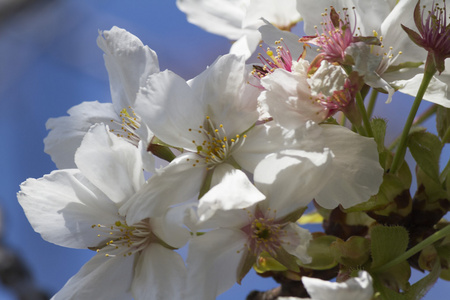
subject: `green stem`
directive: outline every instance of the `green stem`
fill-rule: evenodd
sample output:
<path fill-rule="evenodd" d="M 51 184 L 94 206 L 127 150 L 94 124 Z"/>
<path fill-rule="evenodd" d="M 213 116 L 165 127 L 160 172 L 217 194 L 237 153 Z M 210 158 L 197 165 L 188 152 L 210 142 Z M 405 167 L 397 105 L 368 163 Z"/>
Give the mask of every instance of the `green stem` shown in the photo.
<path fill-rule="evenodd" d="M 358 124 L 353 124 L 352 126 L 352 130 L 356 130 L 356 132 L 363 136 L 368 136 L 368 135 L 365 129 L 362 125 Z"/>
<path fill-rule="evenodd" d="M 369 118 L 371 117 L 373 112 L 376 101 L 377 100 L 378 92 L 377 90 L 373 89 L 370 96 L 367 109 L 367 114 Z"/>
<path fill-rule="evenodd" d="M 342 113 L 340 119 L 339 123 L 340 125 L 345 127 L 346 117 L 344 113 Z"/>
<path fill-rule="evenodd" d="M 431 235 L 427 238 L 401 255 L 387 263 L 383 265 L 372 270 L 374 272 L 381 272 L 385 271 L 394 266 L 408 259 L 428 246 L 434 243 L 450 234 L 450 225 L 447 226 Z"/>
<path fill-rule="evenodd" d="M 400 166 L 403 161 L 406 150 L 406 144 L 409 133 L 413 122 L 419 107 L 426 90 L 435 72 L 429 71 L 425 71 L 422 81 L 415 99 L 407 119 L 401 136 L 399 145 L 393 159 L 393 161 L 389 172 L 393 173 L 397 172 Z"/>
<path fill-rule="evenodd" d="M 373 132 L 370 123 L 369 118 L 366 111 L 364 104 L 363 99 L 360 93 L 356 93 L 356 103 L 361 115 L 366 133 L 367 133 L 367 136 L 372 137 L 373 137 Z"/>
<path fill-rule="evenodd" d="M 419 125 L 423 123 L 436 113 L 437 109 L 437 104 L 433 104 L 433 105 L 429 107 L 429 108 L 416 118 L 415 119 L 412 125 L 412 127 L 418 126 Z M 400 140 L 401 136 L 398 136 L 391 144 L 388 148 L 391 151 L 396 147 Z"/>

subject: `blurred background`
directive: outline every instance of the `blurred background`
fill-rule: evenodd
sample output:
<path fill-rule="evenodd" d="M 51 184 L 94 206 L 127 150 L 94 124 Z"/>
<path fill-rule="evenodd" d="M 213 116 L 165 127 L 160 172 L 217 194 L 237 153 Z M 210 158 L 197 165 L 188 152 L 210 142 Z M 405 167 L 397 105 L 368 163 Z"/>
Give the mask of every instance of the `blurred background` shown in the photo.
<path fill-rule="evenodd" d="M 176 8 L 175 1 L 147 0 L 0 0 L 0 112 L 4 113 L 0 118 L 0 196 L 1 222 L 0 259 L 0 300 L 18 299 L 12 289 L 4 287 L 16 284 L 14 280 L 29 275 L 31 279 L 27 284 L 51 296 L 60 289 L 71 276 L 93 255 L 93 251 L 67 249 L 46 242 L 31 228 L 16 198 L 20 183 L 30 177 L 39 178 L 56 168 L 48 155 L 43 152 L 43 140 L 47 133 L 45 125 L 48 118 L 63 116 L 69 108 L 84 101 L 110 102 L 109 82 L 101 51 L 95 43 L 99 30 L 108 30 L 114 25 L 125 29 L 137 36 L 158 54 L 161 70 L 170 69 L 186 79 L 192 78 L 201 72 L 219 56 L 228 52 L 231 43 L 224 38 L 210 34 L 187 22 L 185 15 Z M 374 115 L 388 119 L 388 144 L 400 133 L 413 98 L 396 93 L 391 104 L 384 104 L 384 99 L 379 99 Z M 267 290 L 278 285 L 272 280 L 260 278 L 252 271 L 243 281 L 242 286 L 237 285 L 217 299 L 244 299 L 251 290 Z M 424 299 L 444 299 L 450 292 L 450 285 L 440 279 L 435 287 Z M 23 271 L 11 267 L 18 263 L 13 257 L 19 257 L 23 264 Z M 430 120 L 424 125 L 436 133 L 434 120 Z M 447 147 L 443 158 L 444 163 L 449 159 L 449 150 Z M 422 274 L 414 272 L 412 282 L 416 281 Z M 308 226 L 311 231 L 320 231 L 320 226 Z M 425 110 L 430 104 L 423 102 L 420 111 Z"/>

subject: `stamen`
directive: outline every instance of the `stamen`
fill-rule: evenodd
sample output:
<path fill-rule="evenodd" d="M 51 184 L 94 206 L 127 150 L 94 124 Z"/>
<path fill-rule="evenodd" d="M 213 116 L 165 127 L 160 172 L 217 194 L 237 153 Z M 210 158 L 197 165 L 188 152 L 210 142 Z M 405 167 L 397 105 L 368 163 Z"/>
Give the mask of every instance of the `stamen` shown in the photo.
<path fill-rule="evenodd" d="M 150 226 L 149 219 L 145 219 L 137 223 L 132 226 L 128 226 L 125 221 L 117 221 L 112 225 L 101 225 L 103 224 L 92 225 L 91 228 L 101 231 L 97 236 L 106 240 L 106 242 L 97 247 L 89 248 L 97 251 L 97 253 L 104 252 L 106 257 L 129 256 L 144 249 L 150 242 L 161 242 L 152 232 Z"/>
<path fill-rule="evenodd" d="M 212 168 L 217 164 L 219 164 L 225 161 L 231 156 L 233 152 L 242 147 L 246 138 L 246 134 L 241 138 L 238 134 L 233 138 L 229 138 L 223 124 L 220 124 L 217 129 L 209 116 L 206 116 L 204 126 L 200 125 L 198 132 L 202 134 L 203 141 L 195 140 L 192 141 L 196 148 L 196 153 L 202 157 L 208 169 Z M 197 160 L 193 166 L 196 166 L 201 161 Z"/>
<path fill-rule="evenodd" d="M 127 108 L 122 109 L 119 115 L 122 121 L 121 123 L 111 119 L 111 122 L 119 126 L 121 129 L 111 129 L 110 132 L 114 132 L 118 137 L 124 138 L 133 145 L 138 146 L 140 139 L 136 134 L 136 130 L 140 127 L 141 121 L 140 117 L 135 113 L 133 109 L 129 105 L 128 109 L 130 110 L 131 114 L 128 112 Z"/>

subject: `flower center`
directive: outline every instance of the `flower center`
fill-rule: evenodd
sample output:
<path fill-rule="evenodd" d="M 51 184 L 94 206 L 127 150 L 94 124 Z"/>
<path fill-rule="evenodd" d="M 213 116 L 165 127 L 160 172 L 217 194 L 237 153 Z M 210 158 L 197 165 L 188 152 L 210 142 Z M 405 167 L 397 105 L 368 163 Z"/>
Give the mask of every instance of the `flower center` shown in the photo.
<path fill-rule="evenodd" d="M 117 221 L 113 224 L 109 225 L 105 225 L 99 224 L 90 226 L 93 228 L 100 231 L 97 237 L 104 239 L 104 242 L 100 243 L 98 247 L 90 247 L 89 249 L 97 251 L 97 253 L 104 253 L 105 256 L 110 257 L 122 256 L 126 257 L 141 251 L 149 245 L 150 243 L 157 242 L 165 246 L 169 246 L 152 233 L 151 229 L 149 219 L 145 219 L 131 226 L 127 225 L 125 221 Z"/>
<path fill-rule="evenodd" d="M 252 252 L 255 256 L 259 256 L 263 251 L 267 252 L 274 257 L 278 256 L 276 255 L 277 251 L 281 246 L 281 237 L 285 235 L 285 230 L 282 228 L 284 224 L 277 223 L 273 217 L 267 217 L 262 214 L 258 209 L 253 216 L 251 212 L 248 212 L 251 222 L 247 225 L 240 229 L 246 233 L 248 237 L 246 246 L 250 252 Z M 270 213 L 270 210 L 267 211 Z"/>
<path fill-rule="evenodd" d="M 381 56 L 381 60 L 376 70 L 376 74 L 380 75 L 384 74 L 387 70 L 397 59 L 402 53 L 402 51 L 398 51 L 396 55 L 394 52 L 392 46 L 388 48 L 388 51 L 386 52 L 385 46 L 383 43 L 383 36 L 379 36 L 378 31 L 377 33 L 374 29 L 373 33 L 373 37 L 379 38 L 381 44 L 378 46 L 372 45 L 371 48 L 371 53 L 372 53 L 377 56 Z"/>
<path fill-rule="evenodd" d="M 302 42 L 310 43 L 320 47 L 322 54 L 326 60 L 336 62 L 342 62 L 345 58 L 345 51 L 348 46 L 356 41 L 355 38 L 356 27 L 351 28 L 349 16 L 347 12 L 349 8 L 344 8 L 344 17 L 342 20 L 340 13 L 335 11 L 335 9 L 331 6 L 330 12 L 328 15 L 327 8 L 323 14 L 322 13 L 323 21 L 321 24 L 323 33 L 320 33 L 316 25 L 316 37 L 304 37 L 299 40 Z"/>
<path fill-rule="evenodd" d="M 266 56 L 258 52 L 258 58 L 264 66 L 253 65 L 252 75 L 258 79 L 260 79 L 267 75 L 267 74 L 272 73 L 277 69 L 283 69 L 289 72 L 293 71 L 292 70 L 292 57 L 290 52 L 287 46 L 282 38 L 274 43 L 277 45 L 276 50 L 276 56 L 273 51 L 269 47 L 265 52 Z M 262 48 L 262 45 L 259 46 Z"/>
<path fill-rule="evenodd" d="M 136 133 L 136 130 L 140 127 L 141 123 L 141 119 L 134 111 L 131 107 L 127 107 L 130 111 L 129 113 L 126 107 L 122 109 L 119 115 L 122 121 L 121 123 L 115 121 L 114 119 L 110 121 L 119 127 L 115 126 L 115 128 L 110 130 L 112 132 L 116 134 L 117 136 L 125 139 L 133 145 L 138 146 L 140 139 Z"/>
<path fill-rule="evenodd" d="M 216 127 L 209 116 L 207 116 L 204 125 L 200 125 L 197 131 L 202 137 L 198 140 L 192 140 L 192 142 L 196 147 L 196 153 L 204 159 L 205 163 L 209 169 L 213 168 L 214 166 L 227 160 L 235 150 L 241 147 L 244 143 L 247 136 L 244 133 L 242 136 L 238 134 L 232 137 L 228 136 L 223 124 Z M 196 163 L 200 163 L 198 159 L 192 166 L 196 166 Z M 189 128 L 188 130 L 192 132 L 195 129 Z"/>

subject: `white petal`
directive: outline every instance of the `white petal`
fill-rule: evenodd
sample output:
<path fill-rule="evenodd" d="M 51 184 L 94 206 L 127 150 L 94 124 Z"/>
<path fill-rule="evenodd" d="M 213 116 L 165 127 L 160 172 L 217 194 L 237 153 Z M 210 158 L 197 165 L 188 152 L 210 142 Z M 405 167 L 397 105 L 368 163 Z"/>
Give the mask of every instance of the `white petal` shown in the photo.
<path fill-rule="evenodd" d="M 113 258 L 106 257 L 102 255 L 96 255 L 80 269 L 80 271 L 70 279 L 66 284 L 51 300 L 68 300 L 91 299 L 104 299 L 117 300 L 132 299 L 130 291 L 132 276 L 134 256 Z"/>
<path fill-rule="evenodd" d="M 124 140 L 113 135 L 103 124 L 99 124 L 92 127 L 85 137 L 75 156 L 75 161 L 78 167 L 83 174 L 112 200 L 118 204 L 129 199 L 143 185 L 144 181 L 143 169 L 141 157 L 138 149 Z"/>
<path fill-rule="evenodd" d="M 133 107 L 139 88 L 145 85 L 147 77 L 151 74 L 159 71 L 159 66 L 157 56 L 155 52 L 147 46 L 144 46 L 142 42 L 135 36 L 125 30 L 114 26 L 108 31 L 100 32 L 97 42 L 98 46 L 104 51 L 105 64 L 109 75 L 112 101 L 117 112 L 119 112 L 124 108 Z"/>
<path fill-rule="evenodd" d="M 186 210 L 191 206 L 185 205 L 182 205 L 171 208 L 169 208 L 164 216 L 150 219 L 152 231 L 156 235 L 166 243 L 171 246 L 176 248 L 180 248 L 184 246 L 187 242 L 190 236 L 189 232 L 184 226 L 184 221 L 186 214 Z"/>
<path fill-rule="evenodd" d="M 203 126 L 206 116 L 206 112 L 200 101 L 195 97 L 191 89 L 183 79 L 174 73 L 166 70 L 160 73 L 153 74 L 148 78 L 146 86 L 141 88 L 137 96 L 135 107 L 136 111 L 139 111 L 141 119 L 155 135 L 169 145 L 190 149 L 196 152 L 196 148 L 192 141 L 199 140 L 203 141 L 202 134 L 197 133 L 199 126 Z"/>
<path fill-rule="evenodd" d="M 304 21 L 304 30 L 306 34 L 311 35 L 317 34 L 314 26 L 318 26 L 319 33 L 323 33 L 319 24 L 323 21 L 321 14 L 325 12 L 325 9 L 330 9 L 330 5 L 334 7 L 336 11 L 343 11 L 343 8 L 347 8 L 351 26 L 357 28 L 357 34 L 364 36 L 369 36 L 373 35 L 373 30 L 380 31 L 380 27 L 383 21 L 388 15 L 392 9 L 393 5 L 393 1 L 385 0 L 364 1 L 348 0 L 335 0 L 319 1 L 297 0 L 297 8 Z M 344 17 L 341 13 L 341 18 L 344 19 Z M 351 9 L 355 7 L 354 11 Z"/>
<path fill-rule="evenodd" d="M 110 124 L 112 119 L 119 123 L 121 122 L 111 103 L 101 103 L 95 101 L 91 102 L 84 102 L 69 109 L 68 112 L 69 116 L 65 116 L 57 118 L 50 118 L 46 124 L 46 128 L 50 131 L 48 135 L 44 140 L 45 147 L 44 151 L 50 155 L 59 169 L 71 168 L 75 168 L 74 156 L 76 151 L 80 145 L 84 136 L 91 126 L 97 123 L 101 123 Z"/>
<path fill-rule="evenodd" d="M 450 72 L 446 71 L 439 76 L 434 76 L 429 84 L 424 96 L 423 99 L 443 106 L 449 108 L 450 108 L 450 98 L 448 85 L 450 84 Z M 421 83 L 423 77 L 423 73 L 415 75 L 414 74 L 423 69 L 417 69 L 406 72 L 402 72 L 388 73 L 382 76 L 388 80 L 392 78 L 391 84 L 397 87 L 400 92 L 410 95 L 414 97 L 416 96 Z M 450 63 L 446 63 L 446 67 L 447 65 L 450 69 Z M 408 79 L 403 79 L 402 77 L 406 77 Z"/>
<path fill-rule="evenodd" d="M 331 209 L 341 204 L 345 208 L 367 201 L 371 196 L 376 194 L 382 181 L 382 177 L 384 172 L 379 163 L 378 152 L 374 139 L 363 137 L 341 126 L 331 125 L 321 125 L 323 130 L 320 137 L 325 145 L 332 151 L 333 155 L 332 163 L 328 168 L 327 172 L 329 176 L 324 187 L 314 199 L 323 207 Z M 311 146 L 319 141 L 312 141 Z"/>
<path fill-rule="evenodd" d="M 288 31 L 284 31 L 279 29 L 273 25 L 267 22 L 262 26 L 258 29 L 261 33 L 263 41 L 273 49 L 276 49 L 277 45 L 274 43 L 282 38 L 283 40 L 289 50 L 292 57 L 294 61 L 297 61 L 301 55 L 303 51 L 302 45 L 299 42 L 299 36 L 296 35 Z M 314 57 L 313 55 L 311 61 Z"/>
<path fill-rule="evenodd" d="M 237 273 L 240 262 L 246 251 L 245 246 L 246 236 L 241 230 L 223 229 L 217 229 L 200 236 L 193 238 L 190 243 L 187 261 L 188 266 L 187 289 L 187 294 L 184 300 L 207 300 L 214 299 L 220 294 L 229 289 L 237 281 Z"/>
<path fill-rule="evenodd" d="M 297 63 L 293 64 L 293 72 L 289 72 L 279 69 L 263 78 L 260 83 L 267 89 L 261 95 L 259 99 L 267 104 L 269 114 L 273 116 L 274 121 L 289 129 L 293 129 L 303 124 L 308 120 L 312 120 L 316 122 L 321 122 L 327 117 L 327 111 L 312 97 L 310 85 L 307 80 L 308 76 L 306 72 L 309 65 L 306 60 L 301 60 Z"/>
<path fill-rule="evenodd" d="M 143 168 L 145 171 L 153 173 L 156 172 L 155 165 L 155 158 L 153 154 L 151 152 L 147 151 L 147 144 L 144 144 L 142 140 L 138 143 L 138 148 L 141 155 L 143 166 Z"/>
<path fill-rule="evenodd" d="M 187 201 L 197 195 L 204 180 L 206 172 L 206 167 L 198 165 L 193 167 L 193 163 L 199 157 L 195 154 L 188 153 L 180 156 L 175 159 L 166 167 L 157 174 L 153 175 L 148 181 L 134 197 L 120 208 L 120 213 L 127 216 L 127 223 L 132 224 L 144 219 L 163 215 L 168 207 Z"/>
<path fill-rule="evenodd" d="M 215 168 L 212 181 L 213 186 L 199 201 L 198 211 L 199 219 L 202 222 L 209 218 L 218 210 L 224 210 L 241 209 L 246 208 L 256 203 L 265 199 L 265 197 L 250 181 L 245 173 L 235 168 L 228 164 L 222 164 Z M 218 185 L 214 183 L 218 181 Z"/>
<path fill-rule="evenodd" d="M 226 1 L 220 0 L 177 0 L 177 5 L 180 10 L 186 13 L 189 22 L 198 26 L 209 32 L 227 37 L 228 39 L 235 40 L 239 39 L 242 35 L 242 21 L 244 18 L 247 6 L 244 0 L 230 0 Z"/>
<path fill-rule="evenodd" d="M 244 144 L 238 150 L 233 153 L 233 157 L 240 166 L 248 172 L 253 173 L 257 164 L 268 155 L 286 148 L 285 142 L 286 136 L 289 132 L 285 130 L 281 127 L 274 124 L 266 124 L 262 125 L 257 125 L 246 133 L 247 137 Z"/>
<path fill-rule="evenodd" d="M 283 229 L 286 233 L 286 236 L 284 236 L 280 239 L 283 241 L 282 247 L 289 253 L 295 256 L 299 259 L 304 263 L 307 264 L 311 262 L 312 258 L 308 255 L 307 250 L 312 237 L 311 233 L 307 230 L 299 226 L 295 223 L 290 223 Z"/>
<path fill-rule="evenodd" d="M 359 271 L 359 277 L 353 278 L 341 283 L 331 282 L 315 278 L 303 277 L 302 281 L 309 294 L 313 300 L 327 300 L 331 299 L 338 300 L 346 300 L 350 299 L 361 300 L 368 300 L 372 299 L 373 293 L 372 279 L 366 271 Z"/>
<path fill-rule="evenodd" d="M 301 17 L 299 13 L 296 8 L 296 0 L 285 0 L 281 3 L 270 0 L 251 0 L 247 13 L 244 20 L 243 25 L 245 27 L 251 26 L 256 24 L 257 26 L 259 20 L 263 18 L 280 28 L 287 28 L 293 24 L 299 21 Z"/>
<path fill-rule="evenodd" d="M 426 50 L 416 45 L 409 37 L 402 28 L 400 24 L 401 24 L 416 31 L 416 27 L 414 23 L 413 13 L 417 2 L 416 0 L 402 0 L 396 5 L 392 11 L 386 18 L 382 24 L 381 29 L 381 33 L 383 37 L 383 44 L 387 47 L 393 47 L 394 53 L 403 52 L 396 60 L 396 64 L 410 61 L 411 62 L 418 62 L 425 61 L 427 54 Z M 421 5 L 424 5 L 424 1 L 421 1 Z"/>
<path fill-rule="evenodd" d="M 324 185 L 324 181 L 327 177 L 327 169 L 331 162 L 331 152 L 324 148 L 323 152 L 309 152 L 298 150 L 291 150 L 280 153 L 267 156 L 255 169 L 254 177 L 255 185 L 266 195 L 268 200 L 266 205 L 273 210 L 277 210 L 277 216 L 284 216 L 296 209 L 307 206 Z"/>
<path fill-rule="evenodd" d="M 245 35 L 244 35 L 234 42 L 231 47 L 229 53 L 244 57 L 246 59 L 250 58 L 250 57 L 254 52 L 261 40 L 261 36 L 259 32 L 256 30 L 247 30 Z"/>
<path fill-rule="evenodd" d="M 141 252 L 136 262 L 135 272 L 131 290 L 135 300 L 152 299 L 183 299 L 182 294 L 184 290 L 186 275 L 186 269 L 183 260 L 179 254 L 158 244 L 150 244 L 145 250 Z"/>
<path fill-rule="evenodd" d="M 54 172 L 39 179 L 29 179 L 21 184 L 21 190 L 18 194 L 18 200 L 34 230 L 42 235 L 43 239 L 61 246 L 76 248 L 84 248 L 97 246 L 102 240 L 97 237 L 98 231 L 90 227 L 95 224 L 113 224 L 118 220 L 116 204 L 111 201 L 76 170 L 63 170 Z"/>
<path fill-rule="evenodd" d="M 245 64 L 244 59 L 231 54 L 220 57 L 208 68 L 189 82 L 194 93 L 194 97 L 200 100 L 207 114 L 211 117 L 211 121 L 215 124 L 216 129 L 221 123 L 229 138 L 233 138 L 237 134 L 241 134 L 250 127 L 258 120 L 257 103 L 257 98 L 260 92 L 258 88 L 250 85 L 247 82 L 248 73 Z"/>

